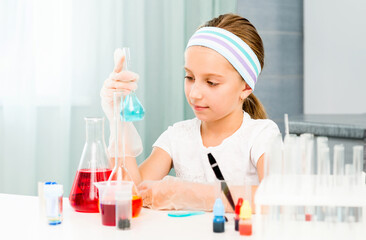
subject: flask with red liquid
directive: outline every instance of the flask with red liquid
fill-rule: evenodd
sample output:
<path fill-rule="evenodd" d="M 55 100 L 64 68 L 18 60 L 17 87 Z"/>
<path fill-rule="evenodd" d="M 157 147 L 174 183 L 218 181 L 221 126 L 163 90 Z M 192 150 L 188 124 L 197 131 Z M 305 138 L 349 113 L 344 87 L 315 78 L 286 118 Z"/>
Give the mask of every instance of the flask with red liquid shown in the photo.
<path fill-rule="evenodd" d="M 104 118 L 85 118 L 86 124 L 86 140 L 78 168 L 69 197 L 70 204 L 77 212 L 87 212 L 94 213 L 99 212 L 97 188 L 92 184 L 95 182 L 107 181 L 112 171 L 109 165 L 107 150 L 104 138 Z"/>

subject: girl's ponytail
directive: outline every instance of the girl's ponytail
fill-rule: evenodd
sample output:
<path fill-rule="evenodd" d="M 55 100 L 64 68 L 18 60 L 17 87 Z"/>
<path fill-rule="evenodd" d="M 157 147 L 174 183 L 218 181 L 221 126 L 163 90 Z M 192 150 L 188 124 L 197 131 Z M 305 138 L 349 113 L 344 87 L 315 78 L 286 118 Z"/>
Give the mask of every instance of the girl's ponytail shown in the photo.
<path fill-rule="evenodd" d="M 243 105 L 243 110 L 248 113 L 251 117 L 253 119 L 266 119 L 267 117 L 267 115 L 263 105 L 253 93 L 252 93 L 244 100 Z"/>

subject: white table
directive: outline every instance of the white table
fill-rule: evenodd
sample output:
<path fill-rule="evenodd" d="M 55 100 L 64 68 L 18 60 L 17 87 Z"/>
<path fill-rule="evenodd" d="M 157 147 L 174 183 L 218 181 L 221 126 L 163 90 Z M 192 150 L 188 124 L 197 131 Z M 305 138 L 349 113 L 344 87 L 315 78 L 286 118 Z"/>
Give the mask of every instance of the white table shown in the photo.
<path fill-rule="evenodd" d="M 96 239 L 100 240 L 105 239 L 109 240 L 116 239 L 200 239 L 249 239 L 251 238 L 241 236 L 234 229 L 233 213 L 227 215 L 229 221 L 225 226 L 225 233 L 213 233 L 213 213 L 206 213 L 201 215 L 179 218 L 174 218 L 167 215 L 168 211 L 156 211 L 143 208 L 139 217 L 132 220 L 131 226 L 131 230 L 125 231 L 118 230 L 114 227 L 103 226 L 101 223 L 101 218 L 99 213 L 79 213 L 74 211 L 71 207 L 67 198 L 64 198 L 64 219 L 62 224 L 54 226 L 47 225 L 45 217 L 40 217 L 38 197 L 6 194 L 0 194 L 0 239 L 45 239 L 49 240 L 60 239 L 76 239 L 81 240 Z"/>

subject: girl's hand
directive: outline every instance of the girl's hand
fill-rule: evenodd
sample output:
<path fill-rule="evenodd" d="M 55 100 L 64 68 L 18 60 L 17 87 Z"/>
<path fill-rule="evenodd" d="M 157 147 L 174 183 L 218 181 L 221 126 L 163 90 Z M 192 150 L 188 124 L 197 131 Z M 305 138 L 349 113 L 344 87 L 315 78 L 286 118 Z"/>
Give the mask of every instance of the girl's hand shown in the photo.
<path fill-rule="evenodd" d="M 122 50 L 118 48 L 114 53 L 114 64 L 115 62 L 114 70 L 104 82 L 103 86 L 100 93 L 101 99 L 101 104 L 104 112 L 109 120 L 113 119 L 113 92 L 119 92 L 123 91 L 126 95 L 130 93 L 129 92 L 137 89 L 137 82 L 139 77 L 136 73 L 129 71 L 123 70 L 123 66 L 125 63 L 125 57 L 123 54 Z"/>
<path fill-rule="evenodd" d="M 169 206 L 167 206 L 169 201 L 167 201 L 169 197 L 167 195 L 169 193 L 163 190 L 168 190 L 167 187 L 169 186 L 165 186 L 165 188 L 162 188 L 163 183 L 162 180 L 158 181 L 153 181 L 149 180 L 147 181 L 143 181 L 138 187 L 141 197 L 143 201 L 143 206 L 146 207 L 154 209 L 164 209 Z"/>
<path fill-rule="evenodd" d="M 198 210 L 211 211 L 216 197 L 215 184 L 206 184 L 190 182 L 171 176 L 165 176 L 162 180 L 154 181 L 144 181 L 138 186 L 143 202 L 143 206 L 157 210 L 183 210 L 181 209 Z"/>

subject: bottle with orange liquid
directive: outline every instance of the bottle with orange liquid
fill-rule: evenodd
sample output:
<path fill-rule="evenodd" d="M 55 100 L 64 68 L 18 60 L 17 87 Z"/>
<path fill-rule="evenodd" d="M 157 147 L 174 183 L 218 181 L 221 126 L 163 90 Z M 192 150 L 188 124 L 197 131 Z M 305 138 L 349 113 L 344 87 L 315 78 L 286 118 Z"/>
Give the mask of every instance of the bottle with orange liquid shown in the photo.
<path fill-rule="evenodd" d="M 111 174 L 112 170 L 109 166 L 108 158 L 105 141 L 104 140 L 104 118 L 85 118 L 86 124 L 86 140 L 78 168 L 69 197 L 70 204 L 77 212 L 87 212 L 94 213 L 99 212 L 98 199 L 98 193 L 96 188 L 93 183 L 96 182 L 106 181 Z"/>

